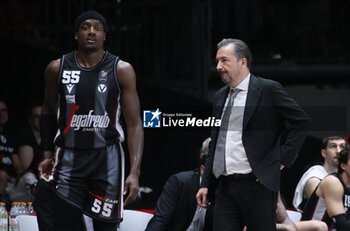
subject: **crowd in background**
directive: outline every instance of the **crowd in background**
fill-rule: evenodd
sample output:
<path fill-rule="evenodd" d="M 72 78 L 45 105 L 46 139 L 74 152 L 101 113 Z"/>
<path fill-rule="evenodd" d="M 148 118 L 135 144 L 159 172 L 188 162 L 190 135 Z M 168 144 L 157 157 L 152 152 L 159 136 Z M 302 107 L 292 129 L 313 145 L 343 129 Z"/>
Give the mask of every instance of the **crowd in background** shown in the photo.
<path fill-rule="evenodd" d="M 7 208 L 9 208 L 11 202 L 32 202 L 34 198 L 35 192 L 36 184 L 40 176 L 38 169 L 38 165 L 42 157 L 42 153 L 40 145 L 40 123 L 41 105 L 34 102 L 28 111 L 27 118 L 27 125 L 18 130 L 10 127 L 8 123 L 9 118 L 8 107 L 5 101 L 0 101 L 0 197 L 2 201 L 6 203 Z"/>

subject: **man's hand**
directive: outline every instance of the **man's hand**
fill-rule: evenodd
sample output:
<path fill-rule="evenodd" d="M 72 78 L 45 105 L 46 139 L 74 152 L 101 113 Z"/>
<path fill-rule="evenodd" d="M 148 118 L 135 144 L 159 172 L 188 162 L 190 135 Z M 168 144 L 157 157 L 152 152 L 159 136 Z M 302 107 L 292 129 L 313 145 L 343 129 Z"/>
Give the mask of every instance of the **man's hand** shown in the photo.
<path fill-rule="evenodd" d="M 124 206 L 129 204 L 134 201 L 137 197 L 139 189 L 139 182 L 138 177 L 136 174 L 132 174 L 132 172 L 126 179 L 124 187 L 124 193 L 122 194 L 126 195 L 128 192 L 129 191 L 128 197 L 126 199 L 124 203 Z"/>
<path fill-rule="evenodd" d="M 208 194 L 208 188 L 200 188 L 196 195 L 197 204 L 201 207 L 206 208 L 207 208 L 208 204 L 207 196 Z"/>
<path fill-rule="evenodd" d="M 53 159 L 49 158 L 46 158 L 40 163 L 38 167 L 39 173 L 39 178 L 43 178 L 44 180 L 48 181 L 51 175 L 52 175 L 52 171 L 54 164 L 54 163 Z"/>

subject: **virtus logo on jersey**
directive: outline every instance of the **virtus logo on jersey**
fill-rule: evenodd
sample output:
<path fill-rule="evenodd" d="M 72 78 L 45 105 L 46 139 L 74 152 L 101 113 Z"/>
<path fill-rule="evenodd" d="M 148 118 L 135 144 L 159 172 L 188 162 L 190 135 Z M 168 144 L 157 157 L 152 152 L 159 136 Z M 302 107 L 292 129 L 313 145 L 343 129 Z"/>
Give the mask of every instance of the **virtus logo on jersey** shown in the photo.
<path fill-rule="evenodd" d="M 108 87 L 104 84 L 99 84 L 97 87 L 98 91 L 101 93 L 102 93 L 106 92 L 107 88 Z"/>
<path fill-rule="evenodd" d="M 74 130 L 78 130 L 82 129 L 82 131 L 98 131 L 103 128 L 107 128 L 110 122 L 110 119 L 107 112 L 104 113 L 104 115 L 95 115 L 93 114 L 94 110 L 90 110 L 88 114 L 75 114 L 75 113 L 79 108 L 79 106 L 74 106 L 71 108 L 69 120 L 67 127 L 64 130 L 64 132 L 68 132 L 70 128 L 73 128 Z"/>

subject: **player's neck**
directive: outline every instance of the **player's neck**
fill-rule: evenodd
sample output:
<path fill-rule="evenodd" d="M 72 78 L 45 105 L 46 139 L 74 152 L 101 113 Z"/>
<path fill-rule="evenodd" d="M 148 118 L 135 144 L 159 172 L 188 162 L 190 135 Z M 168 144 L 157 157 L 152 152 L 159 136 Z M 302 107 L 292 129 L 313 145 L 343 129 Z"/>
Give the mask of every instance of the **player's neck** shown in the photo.
<path fill-rule="evenodd" d="M 102 49 L 95 51 L 86 51 L 79 49 L 77 53 L 77 60 L 80 65 L 81 66 L 85 68 L 91 68 L 96 66 L 102 59 L 105 53 L 103 49 Z"/>

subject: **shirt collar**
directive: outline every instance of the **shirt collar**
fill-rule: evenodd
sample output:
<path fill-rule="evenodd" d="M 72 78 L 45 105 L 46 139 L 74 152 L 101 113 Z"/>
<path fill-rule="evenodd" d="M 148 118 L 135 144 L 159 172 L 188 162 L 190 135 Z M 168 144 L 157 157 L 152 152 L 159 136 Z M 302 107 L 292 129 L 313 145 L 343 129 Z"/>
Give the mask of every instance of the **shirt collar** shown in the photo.
<path fill-rule="evenodd" d="M 250 77 L 250 73 L 249 73 L 246 78 L 244 78 L 242 82 L 238 85 L 237 86 L 235 89 L 238 89 L 242 91 L 247 91 L 249 86 Z M 233 89 L 232 87 L 231 89 Z"/>

